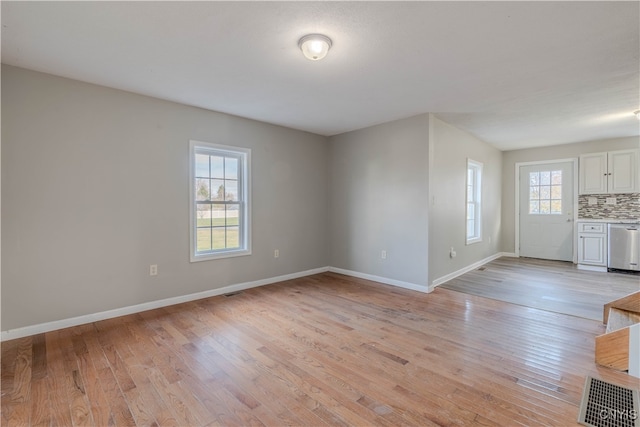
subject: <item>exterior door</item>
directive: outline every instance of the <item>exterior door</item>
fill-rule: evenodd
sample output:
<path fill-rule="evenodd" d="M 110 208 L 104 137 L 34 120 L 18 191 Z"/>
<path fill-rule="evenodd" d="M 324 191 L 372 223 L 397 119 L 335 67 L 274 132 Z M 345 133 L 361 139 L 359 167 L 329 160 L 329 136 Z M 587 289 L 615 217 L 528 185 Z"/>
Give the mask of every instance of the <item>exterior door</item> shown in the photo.
<path fill-rule="evenodd" d="M 519 256 L 554 260 L 573 261 L 573 252 L 574 232 L 573 221 L 574 215 L 573 190 L 574 162 L 565 162 L 524 165 L 520 166 L 519 181 Z"/>

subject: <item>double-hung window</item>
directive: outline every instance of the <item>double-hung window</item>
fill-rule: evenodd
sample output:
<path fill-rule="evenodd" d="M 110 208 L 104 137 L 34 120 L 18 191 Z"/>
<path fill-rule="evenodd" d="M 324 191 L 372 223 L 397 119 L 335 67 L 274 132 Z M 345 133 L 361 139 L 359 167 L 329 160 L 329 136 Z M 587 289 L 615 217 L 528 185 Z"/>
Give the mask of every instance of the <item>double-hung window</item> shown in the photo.
<path fill-rule="evenodd" d="M 250 243 L 250 150 L 242 148 L 195 141 L 190 141 L 190 258 L 192 262 L 227 257 L 251 254 Z"/>
<path fill-rule="evenodd" d="M 482 163 L 477 162 L 468 158 L 467 163 L 466 200 L 466 243 L 469 244 L 480 242 L 482 241 L 481 218 L 482 207 L 481 206 L 482 172 L 483 167 Z"/>

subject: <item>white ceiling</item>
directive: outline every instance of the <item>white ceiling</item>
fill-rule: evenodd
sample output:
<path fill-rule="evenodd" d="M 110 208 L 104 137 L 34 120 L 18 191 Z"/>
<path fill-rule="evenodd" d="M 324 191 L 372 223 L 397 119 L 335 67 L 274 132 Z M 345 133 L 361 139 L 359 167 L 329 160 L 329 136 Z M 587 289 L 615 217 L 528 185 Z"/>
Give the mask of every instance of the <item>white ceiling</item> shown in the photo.
<path fill-rule="evenodd" d="M 13 65 L 299 129 L 327 136 L 428 112 L 504 150 L 609 138 L 640 135 L 640 123 L 631 113 L 640 108 L 640 2 L 140 2 L 2 2 L 2 63 Z M 333 48 L 322 62 L 307 61 L 296 46 L 300 36 L 315 32 L 326 34 L 333 40 Z"/>

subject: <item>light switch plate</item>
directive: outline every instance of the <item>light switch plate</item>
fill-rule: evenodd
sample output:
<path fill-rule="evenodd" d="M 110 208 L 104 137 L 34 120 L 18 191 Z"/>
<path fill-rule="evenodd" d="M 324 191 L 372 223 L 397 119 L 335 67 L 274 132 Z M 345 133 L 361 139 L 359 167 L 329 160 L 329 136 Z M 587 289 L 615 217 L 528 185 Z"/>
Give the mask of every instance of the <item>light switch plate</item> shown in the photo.
<path fill-rule="evenodd" d="M 597 198 L 595 197 L 589 197 L 588 200 L 588 205 L 597 205 Z"/>
<path fill-rule="evenodd" d="M 616 198 L 614 197 L 610 197 L 612 198 L 606 198 L 605 204 L 612 205 L 616 205 Z"/>

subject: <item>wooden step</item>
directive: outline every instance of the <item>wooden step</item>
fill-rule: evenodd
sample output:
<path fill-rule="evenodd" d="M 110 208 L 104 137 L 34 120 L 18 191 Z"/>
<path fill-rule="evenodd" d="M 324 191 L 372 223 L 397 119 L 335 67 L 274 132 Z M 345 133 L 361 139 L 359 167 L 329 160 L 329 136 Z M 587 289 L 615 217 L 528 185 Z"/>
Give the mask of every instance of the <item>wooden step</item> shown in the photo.
<path fill-rule="evenodd" d="M 597 364 L 619 370 L 624 371 L 629 370 L 629 326 L 596 337 L 595 346 L 595 358 Z"/>
<path fill-rule="evenodd" d="M 608 303 L 604 305 L 603 317 L 603 321 L 606 325 L 606 333 L 596 337 L 595 359 L 597 364 L 619 370 L 625 371 L 629 370 L 629 354 L 630 328 L 634 325 L 640 323 L 640 291 L 638 291 Z"/>

